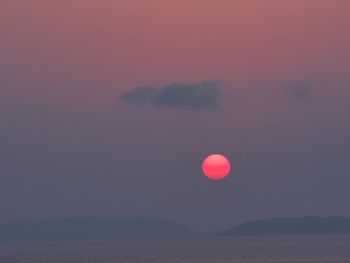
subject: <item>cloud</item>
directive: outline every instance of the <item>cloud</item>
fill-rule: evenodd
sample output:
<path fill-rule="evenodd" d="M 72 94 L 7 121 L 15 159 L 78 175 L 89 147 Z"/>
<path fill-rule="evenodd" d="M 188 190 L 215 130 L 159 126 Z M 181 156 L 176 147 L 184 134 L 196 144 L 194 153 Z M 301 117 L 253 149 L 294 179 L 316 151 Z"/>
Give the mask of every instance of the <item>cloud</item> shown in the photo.
<path fill-rule="evenodd" d="M 288 95 L 293 99 L 297 101 L 309 101 L 312 97 L 312 85 L 310 82 L 306 81 L 299 80 L 296 80 L 288 82 L 282 86 L 283 89 L 286 93 Z"/>
<path fill-rule="evenodd" d="M 159 91 L 157 88 L 153 87 L 139 87 L 135 88 L 131 91 L 125 93 L 120 96 L 120 99 L 134 105 L 143 105 L 153 100 Z"/>
<path fill-rule="evenodd" d="M 177 84 L 179 83 L 172 84 L 159 88 L 147 86 L 134 88 L 134 89 L 121 95 L 120 98 L 121 100 L 134 105 L 142 105 L 149 104 L 155 107 L 161 108 L 182 109 L 214 109 L 219 107 L 219 98 L 220 92 L 219 83 L 216 81 L 204 81 L 200 83 L 184 84 Z"/>

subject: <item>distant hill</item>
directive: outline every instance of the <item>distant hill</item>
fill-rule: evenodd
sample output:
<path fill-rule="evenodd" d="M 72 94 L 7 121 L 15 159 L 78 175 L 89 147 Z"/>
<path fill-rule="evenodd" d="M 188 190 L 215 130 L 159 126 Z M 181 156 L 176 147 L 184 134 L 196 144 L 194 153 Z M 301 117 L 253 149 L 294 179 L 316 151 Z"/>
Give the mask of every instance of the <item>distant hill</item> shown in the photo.
<path fill-rule="evenodd" d="M 345 234 L 350 234 L 350 218 L 338 217 L 330 217 L 326 218 L 316 217 L 305 217 L 301 218 L 274 218 L 266 220 L 260 220 L 248 222 L 228 230 L 220 233 L 221 236 L 248 236 L 271 235 L 322 235 Z"/>
<path fill-rule="evenodd" d="M 0 223 L 0 242 L 27 242 L 46 241 L 69 240 L 96 240 L 109 239 L 132 238 L 149 238 L 172 237 L 182 237 L 195 235 L 192 231 L 174 221 L 154 218 L 66 218 L 55 219 L 33 222 Z"/>

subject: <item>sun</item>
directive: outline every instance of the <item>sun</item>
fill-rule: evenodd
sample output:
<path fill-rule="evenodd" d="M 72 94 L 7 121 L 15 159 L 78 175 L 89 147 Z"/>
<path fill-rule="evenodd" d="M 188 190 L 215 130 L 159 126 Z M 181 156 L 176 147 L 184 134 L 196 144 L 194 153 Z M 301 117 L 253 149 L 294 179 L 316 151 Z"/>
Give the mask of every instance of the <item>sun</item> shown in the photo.
<path fill-rule="evenodd" d="M 204 160 L 202 164 L 202 170 L 206 177 L 212 180 L 220 180 L 225 178 L 230 172 L 231 168 L 230 161 L 224 155 L 218 154 L 214 154 L 207 156 Z"/>

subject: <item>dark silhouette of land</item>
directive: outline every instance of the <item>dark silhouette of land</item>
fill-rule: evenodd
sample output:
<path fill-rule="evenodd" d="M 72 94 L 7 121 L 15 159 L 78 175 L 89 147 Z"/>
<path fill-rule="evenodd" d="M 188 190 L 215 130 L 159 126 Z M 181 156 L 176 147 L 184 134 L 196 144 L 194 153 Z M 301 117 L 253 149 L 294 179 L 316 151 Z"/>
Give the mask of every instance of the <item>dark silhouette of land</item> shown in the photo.
<path fill-rule="evenodd" d="M 274 218 L 266 220 L 258 220 L 245 223 L 226 231 L 220 233 L 219 235 L 228 236 L 248 236 L 271 235 L 327 235 L 350 234 L 350 218 L 340 217 L 329 217 L 325 218 L 317 217 L 304 217 L 300 218 Z"/>
<path fill-rule="evenodd" d="M 193 237 L 198 236 L 204 236 L 204 234 L 197 233 L 181 225 L 174 221 L 154 218 L 89 218 L 68 218 L 54 219 L 32 222 L 0 223 L 0 243 L 17 242 L 36 242 L 66 240 L 95 240 L 118 239 L 149 238 Z M 251 236 L 274 235 L 325 235 L 350 234 L 350 218 L 340 217 L 330 217 L 326 218 L 314 217 L 304 217 L 302 218 L 274 218 L 266 220 L 260 220 L 247 222 L 225 231 L 209 235 L 210 236 Z"/>

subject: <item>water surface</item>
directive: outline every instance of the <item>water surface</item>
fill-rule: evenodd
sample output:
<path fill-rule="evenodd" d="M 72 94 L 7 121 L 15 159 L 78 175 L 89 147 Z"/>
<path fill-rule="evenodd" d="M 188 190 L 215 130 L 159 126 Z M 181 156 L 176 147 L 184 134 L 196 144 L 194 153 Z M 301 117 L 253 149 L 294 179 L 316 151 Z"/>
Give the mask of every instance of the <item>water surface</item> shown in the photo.
<path fill-rule="evenodd" d="M 223 238 L 181 239 L 153 240 L 140 240 L 96 241 L 92 242 L 84 241 L 20 244 L 0 244 L 0 263 L 7 263 L 121 263 L 219 263 L 252 262 L 313 263 L 337 263 L 350 262 L 350 236 L 294 236 L 290 237 L 245 237 Z"/>

